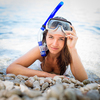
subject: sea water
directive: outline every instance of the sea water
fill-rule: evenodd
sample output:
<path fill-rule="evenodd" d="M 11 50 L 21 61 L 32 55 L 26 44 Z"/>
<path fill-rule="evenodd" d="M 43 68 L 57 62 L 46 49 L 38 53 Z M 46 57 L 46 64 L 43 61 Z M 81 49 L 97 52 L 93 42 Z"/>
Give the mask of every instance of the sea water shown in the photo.
<path fill-rule="evenodd" d="M 40 28 L 45 21 L 49 15 L 60 1 L 60 0 L 12 0 L 0 0 L 0 69 L 5 68 L 7 68 L 9 65 L 10 64 L 18 58 L 23 55 L 30 50 L 35 46 L 38 45 L 37 42 L 37 35 Z M 61 16 L 72 22 L 72 23 L 75 28 L 78 38 L 78 40 L 76 46 L 78 53 L 83 64 L 85 69 L 91 71 L 100 77 L 100 5 L 99 7 L 100 1 L 98 0 L 63 0 L 64 2 L 64 4 L 57 13 L 56 16 Z M 33 66 L 35 63 L 32 65 Z"/>

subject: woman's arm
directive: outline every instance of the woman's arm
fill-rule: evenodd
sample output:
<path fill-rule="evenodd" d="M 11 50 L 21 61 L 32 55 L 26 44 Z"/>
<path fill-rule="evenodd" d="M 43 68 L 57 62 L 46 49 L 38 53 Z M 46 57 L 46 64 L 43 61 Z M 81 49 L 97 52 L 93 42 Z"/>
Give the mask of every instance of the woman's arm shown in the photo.
<path fill-rule="evenodd" d="M 27 53 L 21 57 L 19 58 L 11 64 L 9 65 L 6 71 L 6 73 L 12 73 L 16 75 L 21 74 L 21 75 L 30 76 L 28 77 L 36 75 L 42 77 L 52 77 L 52 78 L 57 74 L 52 74 L 45 72 L 31 69 L 27 68 L 38 59 L 38 60 L 42 61 L 43 59 L 40 54 L 40 51 L 38 46 L 34 48 Z"/>
<path fill-rule="evenodd" d="M 67 37 L 66 35 L 67 39 L 67 45 L 72 58 L 71 67 L 71 69 L 72 73 L 77 80 L 82 81 L 88 78 L 87 74 L 84 68 L 78 55 L 77 51 L 75 47 L 78 37 L 77 38 L 76 32 L 73 26 L 70 27 L 72 27 L 72 31 L 68 31 L 70 32 L 66 33 Z"/>
<path fill-rule="evenodd" d="M 72 59 L 72 62 L 70 66 L 71 66 L 71 69 L 72 73 L 77 80 L 82 81 L 88 78 L 87 74 L 83 66 L 79 57 L 76 49 L 71 49 L 70 51 Z"/>

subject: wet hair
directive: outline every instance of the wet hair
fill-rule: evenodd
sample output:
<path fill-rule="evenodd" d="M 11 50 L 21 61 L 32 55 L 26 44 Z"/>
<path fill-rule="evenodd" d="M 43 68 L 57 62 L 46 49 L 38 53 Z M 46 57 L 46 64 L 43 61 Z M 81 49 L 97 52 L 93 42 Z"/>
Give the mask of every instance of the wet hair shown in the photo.
<path fill-rule="evenodd" d="M 67 42 L 67 38 L 65 38 L 64 45 L 63 49 L 60 51 L 60 54 L 57 59 L 57 64 L 60 70 L 60 75 L 63 75 L 66 70 L 66 66 L 68 66 L 71 62 L 71 57 L 70 53 L 68 49 Z M 43 38 L 42 42 L 44 43 L 45 42 L 46 44 L 46 38 L 48 30 L 46 29 L 43 34 Z M 53 17 L 59 20 L 67 21 L 65 18 L 61 17 Z M 46 57 L 48 55 L 49 51 L 50 50 L 46 51 Z M 42 63 L 45 63 L 45 56 L 44 58 L 44 62 Z"/>

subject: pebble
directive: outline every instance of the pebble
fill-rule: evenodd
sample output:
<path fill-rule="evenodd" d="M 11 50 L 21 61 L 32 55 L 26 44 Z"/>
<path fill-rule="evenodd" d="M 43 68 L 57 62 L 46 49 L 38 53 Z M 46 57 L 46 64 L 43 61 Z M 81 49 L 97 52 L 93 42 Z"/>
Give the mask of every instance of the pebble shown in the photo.
<path fill-rule="evenodd" d="M 90 90 L 89 93 L 88 91 L 86 95 L 89 97 L 90 97 L 91 100 L 100 100 L 100 96 L 99 91 L 95 90 Z"/>
<path fill-rule="evenodd" d="M 49 77 L 43 78 L 45 77 L 39 77 L 35 75 L 36 76 L 30 77 L 29 77 L 21 75 L 8 74 L 4 75 L 4 74 L 1 70 L 0 72 L 0 100 L 100 100 L 100 80 L 99 80 L 95 82 L 88 80 L 88 79 L 81 82 L 73 78 L 70 78 L 68 79 L 63 76 L 56 76 L 53 78 Z"/>
<path fill-rule="evenodd" d="M 26 80 L 29 78 L 26 76 L 21 75 L 17 75 L 17 78 L 23 80 L 23 79 Z"/>
<path fill-rule="evenodd" d="M 34 90 L 40 90 L 40 86 L 39 81 L 35 81 L 34 83 L 33 81 L 33 86 Z"/>
<path fill-rule="evenodd" d="M 3 71 L 0 71 L 0 74 L 3 74 Z"/>
<path fill-rule="evenodd" d="M 6 87 L 2 81 L 0 79 L 0 90 L 6 89 Z"/>
<path fill-rule="evenodd" d="M 7 81 L 3 81 L 4 85 L 5 85 L 7 90 L 11 90 L 13 88 L 14 84 L 13 82 Z"/>
<path fill-rule="evenodd" d="M 13 95 L 6 100 L 23 100 L 17 95 Z"/>
<path fill-rule="evenodd" d="M 67 100 L 76 100 L 76 95 L 74 89 L 70 88 L 66 88 L 68 89 L 65 89 L 64 94 L 65 95 Z"/>
<path fill-rule="evenodd" d="M 33 87 L 33 83 L 34 81 L 30 79 L 29 79 L 25 81 L 25 85 L 29 87 Z"/>
<path fill-rule="evenodd" d="M 53 86 L 49 89 L 51 90 L 48 90 L 47 95 L 48 100 L 50 97 L 57 98 L 57 100 L 58 100 L 60 95 L 63 94 L 63 85 L 59 84 L 57 84 Z"/>
<path fill-rule="evenodd" d="M 36 90 L 28 90 L 30 91 L 26 91 L 25 94 L 26 95 L 30 98 L 32 98 L 37 97 L 42 95 L 41 91 L 36 91 L 38 90 L 34 91 Z"/>
<path fill-rule="evenodd" d="M 6 92 L 8 93 L 4 96 L 8 98 L 14 95 L 19 95 L 17 96 L 21 95 L 21 91 L 17 89 L 13 89 L 9 91 Z"/>
<path fill-rule="evenodd" d="M 84 86 L 85 85 L 91 83 L 88 79 L 87 79 L 83 81 Z"/>
<path fill-rule="evenodd" d="M 46 81 L 42 86 L 42 91 L 46 89 L 49 85 L 48 81 L 47 83 Z"/>
<path fill-rule="evenodd" d="M 6 74 L 6 77 L 11 77 L 15 79 L 16 75 L 14 74 Z"/>

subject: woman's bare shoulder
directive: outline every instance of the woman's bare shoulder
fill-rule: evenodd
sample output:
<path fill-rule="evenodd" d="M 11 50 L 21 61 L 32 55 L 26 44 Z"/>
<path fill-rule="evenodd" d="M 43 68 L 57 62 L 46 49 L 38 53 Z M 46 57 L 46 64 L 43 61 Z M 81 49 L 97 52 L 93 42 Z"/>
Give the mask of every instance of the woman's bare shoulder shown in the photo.
<path fill-rule="evenodd" d="M 37 46 L 33 48 L 27 53 L 26 52 L 26 56 L 27 54 L 33 57 L 34 58 L 36 59 L 34 60 L 42 60 L 43 58 L 40 53 L 40 51 L 39 46 Z"/>

